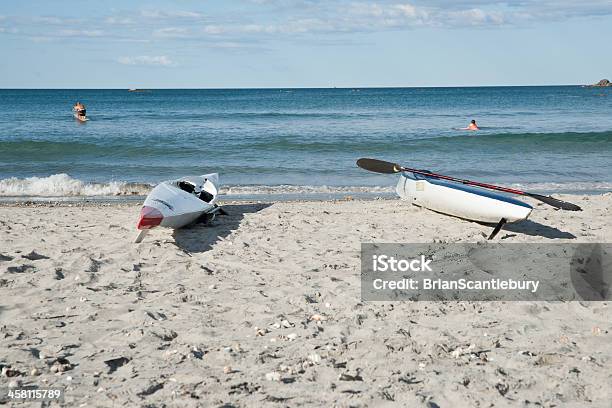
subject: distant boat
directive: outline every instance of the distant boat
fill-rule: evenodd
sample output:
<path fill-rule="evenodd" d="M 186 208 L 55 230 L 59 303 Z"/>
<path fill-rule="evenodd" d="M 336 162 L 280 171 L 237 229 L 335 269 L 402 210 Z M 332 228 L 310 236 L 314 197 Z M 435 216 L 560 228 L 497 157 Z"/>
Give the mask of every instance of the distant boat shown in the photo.
<path fill-rule="evenodd" d="M 150 92 L 150 90 L 142 89 L 130 88 L 132 89 L 128 89 L 128 92 Z"/>

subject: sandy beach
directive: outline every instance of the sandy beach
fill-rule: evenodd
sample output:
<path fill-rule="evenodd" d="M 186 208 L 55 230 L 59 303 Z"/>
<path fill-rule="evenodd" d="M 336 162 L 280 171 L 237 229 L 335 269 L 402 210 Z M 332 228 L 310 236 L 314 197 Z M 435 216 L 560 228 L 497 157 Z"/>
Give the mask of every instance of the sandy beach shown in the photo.
<path fill-rule="evenodd" d="M 486 239 L 491 227 L 444 216 L 394 200 L 342 200 L 330 202 L 224 203 L 228 215 L 217 218 L 211 226 L 196 225 L 182 230 L 153 230 L 140 245 L 133 244 L 138 204 L 1 204 L 0 211 L 0 361 L 3 371 L 0 386 L 13 384 L 66 387 L 64 406 L 239 406 L 421 406 L 425 407 L 556 406 L 612 407 L 612 309 L 607 302 L 364 302 L 360 298 L 360 243 L 365 242 L 478 242 Z M 507 242 L 612 242 L 612 193 L 593 196 L 559 196 L 583 207 L 583 212 L 563 212 L 537 203 L 529 221 L 507 226 L 495 239 Z"/>

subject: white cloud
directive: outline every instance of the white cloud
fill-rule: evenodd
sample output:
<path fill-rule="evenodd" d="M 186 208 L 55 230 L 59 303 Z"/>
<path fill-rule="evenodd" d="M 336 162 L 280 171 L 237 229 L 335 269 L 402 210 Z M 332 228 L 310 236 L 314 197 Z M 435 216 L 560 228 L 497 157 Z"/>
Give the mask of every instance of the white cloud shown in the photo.
<path fill-rule="evenodd" d="M 218 25 L 207 25 L 203 27 L 203 32 L 207 34 L 216 35 L 222 34 L 226 32 L 227 31 L 225 27 Z"/>
<path fill-rule="evenodd" d="M 201 13 L 190 11 L 175 11 L 153 10 L 142 10 L 140 14 L 142 17 L 154 19 L 201 19 L 205 16 Z"/>
<path fill-rule="evenodd" d="M 104 19 L 105 23 L 113 25 L 130 25 L 135 23 L 135 22 L 132 18 L 126 17 L 115 16 L 111 16 Z"/>
<path fill-rule="evenodd" d="M 594 18 L 612 14 L 612 0 L 354 0 L 243 0 L 243 4 L 228 1 L 220 8 L 215 8 L 205 14 L 199 10 L 133 9 L 114 10 L 108 14 L 93 18 L 76 19 L 59 16 L 0 16 L 0 33 L 18 32 L 21 36 L 36 40 L 47 37 L 60 41 L 71 41 L 76 38 L 88 38 L 92 41 L 136 42 L 165 43 L 189 39 L 197 46 L 211 47 L 215 44 L 223 44 L 229 48 L 250 47 L 272 41 L 297 38 L 301 41 L 334 41 L 341 37 L 333 34 L 362 32 L 361 33 L 416 29 L 420 27 L 455 28 L 531 26 L 551 21 L 562 21 L 575 18 Z M 125 57 L 122 64 L 172 66 L 173 62 L 155 57 Z M 164 51 L 148 51 L 152 53 L 164 53 Z"/>
<path fill-rule="evenodd" d="M 61 18 L 53 16 L 36 16 L 32 18 L 32 22 L 39 24 L 60 25 L 67 23 L 67 21 Z"/>
<path fill-rule="evenodd" d="M 87 30 L 69 29 L 65 29 L 58 32 L 59 36 L 64 37 L 102 37 L 105 33 L 101 30 Z"/>
<path fill-rule="evenodd" d="M 486 12 L 481 9 L 473 8 L 473 9 L 449 12 L 447 16 L 447 22 L 456 26 L 463 25 L 473 26 L 496 25 L 502 25 L 506 23 L 503 13 L 497 12 Z"/>
<path fill-rule="evenodd" d="M 170 59 L 166 56 L 136 56 L 132 57 L 120 57 L 117 61 L 121 64 L 126 65 L 157 66 L 169 67 L 177 65 Z"/>
<path fill-rule="evenodd" d="M 244 50 L 248 48 L 243 43 L 227 41 L 225 42 L 214 42 L 210 44 L 210 47 L 214 49 L 236 50 Z"/>
<path fill-rule="evenodd" d="M 152 34 L 156 37 L 163 38 L 185 38 L 189 37 L 190 32 L 187 28 L 177 27 L 168 27 L 155 30 Z"/>
<path fill-rule="evenodd" d="M 312 16 L 296 18 L 289 16 L 275 21 L 246 23 L 233 23 L 225 25 L 209 25 L 204 27 L 203 32 L 207 34 L 221 34 L 237 36 L 251 35 L 250 39 L 266 36 L 278 38 L 278 35 L 304 36 L 310 34 L 320 34 L 362 32 L 409 29 L 425 26 L 436 27 L 483 27 L 509 24 L 503 13 L 476 8 L 452 10 L 414 5 L 410 3 L 387 2 L 383 0 L 376 2 L 355 2 L 347 3 L 344 8 L 336 10 L 332 13 L 323 13 L 319 16 Z"/>
<path fill-rule="evenodd" d="M 397 4 L 399 5 L 395 5 L 395 9 L 400 13 L 407 17 L 416 17 L 420 12 L 417 11 L 416 7 L 413 6 L 409 4 Z"/>
<path fill-rule="evenodd" d="M 359 19 L 372 30 L 388 28 L 410 28 L 420 26 L 447 27 L 476 26 L 494 26 L 506 24 L 507 20 L 502 12 L 492 11 L 486 11 L 480 8 L 461 9 L 417 6 L 407 3 L 382 4 L 378 3 L 353 3 L 348 11 L 349 19 L 355 21 Z"/>
<path fill-rule="evenodd" d="M 293 13 L 284 17 L 282 21 L 256 21 L 241 29 L 246 32 L 296 34 L 326 32 L 377 31 L 392 29 L 408 29 L 421 26 L 458 28 L 470 27 L 524 26 L 540 22 L 561 21 L 574 18 L 593 17 L 612 14 L 612 0 L 428 0 L 326 0 L 248 0 L 249 2 L 259 4 L 262 9 L 283 5 L 284 14 Z M 299 16 L 308 18 L 312 22 L 298 26 Z M 309 11 L 304 11 L 306 3 Z"/>

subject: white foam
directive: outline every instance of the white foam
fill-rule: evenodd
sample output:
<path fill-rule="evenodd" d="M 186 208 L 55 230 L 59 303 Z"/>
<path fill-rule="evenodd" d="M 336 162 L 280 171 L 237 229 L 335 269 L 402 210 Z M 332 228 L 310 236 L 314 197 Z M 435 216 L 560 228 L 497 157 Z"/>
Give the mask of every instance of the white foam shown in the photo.
<path fill-rule="evenodd" d="M 126 183 L 120 182 L 98 183 L 87 183 L 77 179 L 73 178 L 66 174 L 56 174 L 46 177 L 31 177 L 22 179 L 14 177 L 0 180 L 0 196 L 28 196 L 32 197 L 41 196 L 55 197 L 78 196 L 107 196 L 124 194 L 124 188 Z"/>

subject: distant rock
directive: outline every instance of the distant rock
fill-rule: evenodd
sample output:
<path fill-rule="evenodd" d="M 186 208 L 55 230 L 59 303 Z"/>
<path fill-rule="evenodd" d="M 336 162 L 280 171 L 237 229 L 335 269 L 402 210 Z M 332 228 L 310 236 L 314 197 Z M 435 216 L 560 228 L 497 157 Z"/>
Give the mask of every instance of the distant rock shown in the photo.
<path fill-rule="evenodd" d="M 612 86 L 612 83 L 607 79 L 603 79 L 591 86 L 598 87 L 605 87 Z"/>

